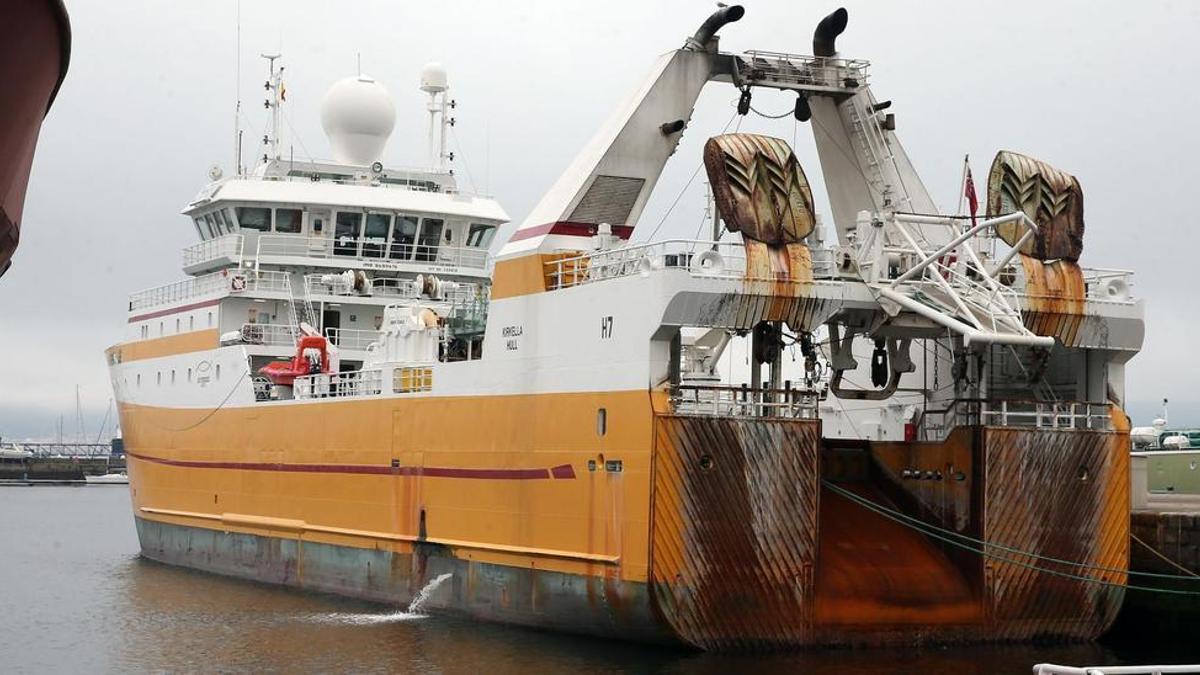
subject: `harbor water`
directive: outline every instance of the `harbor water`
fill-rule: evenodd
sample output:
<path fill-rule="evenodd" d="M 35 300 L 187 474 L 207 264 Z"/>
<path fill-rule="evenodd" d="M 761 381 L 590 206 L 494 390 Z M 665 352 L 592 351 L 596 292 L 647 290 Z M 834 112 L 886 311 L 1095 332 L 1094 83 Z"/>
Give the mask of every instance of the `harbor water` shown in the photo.
<path fill-rule="evenodd" d="M 1038 661 L 1080 665 L 1160 662 L 1179 663 L 1200 658 L 1196 645 L 1151 643 L 932 648 L 904 650 L 840 650 L 752 656 L 698 654 L 420 615 L 420 608 L 395 608 L 236 580 L 156 564 L 139 557 L 126 488 L 115 486 L 0 488 L 0 572 L 5 588 L 0 595 L 0 616 L 5 617 L 5 638 L 0 641 L 0 668 L 5 672 L 320 672 L 525 673 L 529 672 L 632 673 L 738 672 L 775 671 L 805 673 L 1027 673 Z"/>

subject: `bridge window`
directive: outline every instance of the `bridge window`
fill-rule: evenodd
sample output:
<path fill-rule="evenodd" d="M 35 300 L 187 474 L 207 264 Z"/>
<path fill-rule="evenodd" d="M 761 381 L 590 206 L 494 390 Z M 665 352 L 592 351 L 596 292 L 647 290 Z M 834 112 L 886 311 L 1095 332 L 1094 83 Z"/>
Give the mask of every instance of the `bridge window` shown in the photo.
<path fill-rule="evenodd" d="M 362 253 L 363 257 L 370 257 L 379 258 L 384 256 L 388 233 L 392 218 L 390 214 L 368 213 L 366 219 L 366 223 L 364 237 L 369 241 L 364 241 Z"/>
<path fill-rule="evenodd" d="M 275 231 L 281 233 L 300 233 L 302 228 L 302 211 L 298 209 L 286 209 L 280 208 L 275 210 Z"/>
<path fill-rule="evenodd" d="M 334 255 L 355 256 L 359 255 L 358 241 L 361 236 L 363 213 L 359 212 L 337 212 L 334 236 L 335 240 Z"/>
<path fill-rule="evenodd" d="M 243 229 L 253 230 L 267 232 L 271 231 L 271 209 L 260 207 L 236 207 L 236 213 L 239 226 Z"/>
<path fill-rule="evenodd" d="M 489 247 L 496 231 L 496 227 L 492 225 L 478 224 L 471 224 L 467 238 L 466 245 L 472 247 L 485 248 Z"/>
<path fill-rule="evenodd" d="M 392 242 L 389 257 L 395 259 L 410 259 L 415 241 L 418 227 L 418 219 L 414 216 L 401 215 L 396 217 L 395 224 L 392 233 Z"/>
<path fill-rule="evenodd" d="M 206 228 L 209 238 L 215 238 L 220 233 L 213 218 L 212 214 L 204 214 L 204 220 L 206 224 Z"/>
<path fill-rule="evenodd" d="M 218 234 L 231 233 L 233 229 L 232 225 L 226 221 L 225 217 L 222 210 L 216 210 L 213 215 L 216 226 L 216 230 Z"/>
<path fill-rule="evenodd" d="M 422 223 L 421 235 L 417 251 L 416 259 L 422 261 L 431 261 L 436 258 L 437 250 L 442 234 L 444 223 L 443 219 L 425 218 Z"/>

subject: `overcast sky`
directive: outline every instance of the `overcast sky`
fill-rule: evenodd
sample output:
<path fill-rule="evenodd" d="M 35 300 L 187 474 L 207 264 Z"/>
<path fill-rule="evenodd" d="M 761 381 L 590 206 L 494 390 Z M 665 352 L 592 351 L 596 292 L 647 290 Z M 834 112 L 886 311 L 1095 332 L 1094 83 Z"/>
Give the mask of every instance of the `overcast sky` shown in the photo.
<path fill-rule="evenodd" d="M 519 222 L 622 97 L 639 82 L 658 54 L 679 46 L 715 6 L 699 1 L 511 2 L 243 2 L 239 53 L 235 0 L 190 3 L 114 0 L 67 0 L 74 36 L 69 74 L 41 133 L 24 212 L 21 245 L 11 270 L 0 281 L 0 437 L 52 437 L 60 414 L 72 435 L 77 384 L 93 436 L 111 395 L 101 352 L 123 338 L 128 293 L 181 278 L 180 249 L 196 240 L 194 230 L 178 211 L 198 192 L 214 162 L 230 172 L 239 59 L 248 162 L 265 125 L 261 94 L 267 66 L 258 53 L 282 51 L 288 96 L 285 142 L 298 158 L 330 156 L 318 117 L 319 99 L 330 84 L 361 69 L 387 86 L 397 101 L 398 123 L 384 158 L 389 165 L 415 165 L 424 158 L 425 114 L 417 84 L 421 65 L 434 59 L 446 65 L 458 111 L 453 147 L 463 187 L 495 195 Z M 1198 89 L 1200 2 L 849 2 L 850 26 L 838 43 L 843 55 L 872 60 L 871 81 L 877 98 L 894 100 L 899 135 L 934 197 L 947 212 L 956 208 L 962 155 L 970 153 L 978 184 L 999 148 L 1031 153 L 1079 176 L 1086 198 L 1085 265 L 1136 269 L 1133 292 L 1146 299 L 1147 340 L 1129 367 L 1127 393 L 1135 423 L 1148 423 L 1163 396 L 1172 398 L 1172 424 L 1200 424 L 1200 364 L 1193 345 L 1200 322 L 1192 262 L 1196 254 L 1200 100 Z M 836 3 L 758 0 L 746 2 L 746 17 L 722 30 L 722 49 L 810 53 L 812 28 Z M 640 225 L 645 238 L 701 162 L 700 146 L 731 117 L 736 94 L 728 86 L 710 85 Z M 819 211 L 830 220 L 809 126 L 750 116 L 740 128 L 792 139 L 815 187 Z M 657 235 L 694 237 L 702 218 L 704 185 L 697 179 Z M 767 114 L 788 110 L 792 97 L 761 91 L 754 106 Z"/>

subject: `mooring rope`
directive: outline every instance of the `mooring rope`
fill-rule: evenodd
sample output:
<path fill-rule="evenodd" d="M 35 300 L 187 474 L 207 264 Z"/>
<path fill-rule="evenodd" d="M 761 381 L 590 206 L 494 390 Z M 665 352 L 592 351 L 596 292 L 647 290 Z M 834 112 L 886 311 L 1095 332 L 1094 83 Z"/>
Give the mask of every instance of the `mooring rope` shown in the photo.
<path fill-rule="evenodd" d="M 241 383 L 250 373 L 249 368 L 241 374 L 230 391 L 218 405 L 207 412 L 204 416 L 194 423 L 180 428 L 171 427 L 152 422 L 150 423 L 161 429 L 167 431 L 178 432 L 187 431 L 197 427 L 208 421 L 217 412 L 225 406 L 237 391 Z"/>
<path fill-rule="evenodd" d="M 1130 536 L 1132 540 L 1140 544 L 1156 556 L 1171 566 L 1182 571 L 1192 578 L 1200 578 L 1200 575 L 1190 570 L 1164 555 L 1152 546 L 1135 535 L 1131 532 Z"/>
<path fill-rule="evenodd" d="M 977 545 L 988 546 L 1007 552 L 1059 564 L 1096 570 L 1105 572 L 1122 573 L 1130 575 L 1190 581 L 1200 576 L 1176 565 L 1179 569 L 1188 572 L 1187 576 L 1128 570 L 1121 568 L 1113 568 L 1056 558 L 979 539 L 931 524 L 893 509 L 888 508 L 830 483 L 825 481 L 830 488 L 851 499 L 889 512 L 922 528 L 927 528 Z"/>
<path fill-rule="evenodd" d="M 1030 563 L 989 552 L 984 548 L 978 548 L 944 535 L 951 535 L 980 545 L 1017 553 L 1032 558 L 1106 572 L 1190 581 L 1193 577 L 1131 571 L 1057 559 L 973 538 L 929 524 L 878 504 L 835 485 L 831 482 L 823 479 L 822 483 L 834 492 L 865 508 L 916 531 L 953 546 L 976 553 L 982 556 L 1055 576 L 1112 587 L 1168 594 L 1193 596 L 1200 595 L 1200 591 L 1170 589 L 1119 583 L 1083 575 L 1040 567 Z"/>

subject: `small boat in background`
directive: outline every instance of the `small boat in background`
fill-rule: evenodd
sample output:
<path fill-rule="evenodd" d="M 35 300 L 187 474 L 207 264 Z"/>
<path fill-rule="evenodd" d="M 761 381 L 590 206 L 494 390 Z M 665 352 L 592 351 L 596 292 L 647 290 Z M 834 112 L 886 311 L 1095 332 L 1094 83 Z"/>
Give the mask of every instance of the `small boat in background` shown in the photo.
<path fill-rule="evenodd" d="M 112 472 L 102 475 L 90 475 L 85 477 L 87 484 L 100 484 L 127 485 L 129 481 L 126 473 L 124 471 L 120 472 Z"/>

